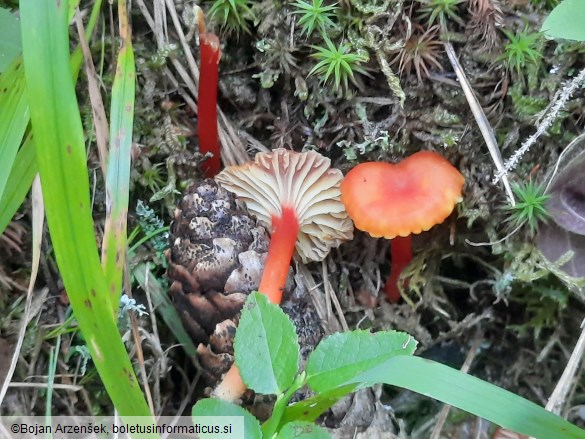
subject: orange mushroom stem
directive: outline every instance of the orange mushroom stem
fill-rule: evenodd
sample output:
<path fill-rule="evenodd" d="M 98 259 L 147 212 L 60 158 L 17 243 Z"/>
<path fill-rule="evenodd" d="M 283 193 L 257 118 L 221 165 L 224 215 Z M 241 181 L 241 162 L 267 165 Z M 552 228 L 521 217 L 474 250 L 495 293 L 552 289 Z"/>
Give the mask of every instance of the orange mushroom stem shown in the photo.
<path fill-rule="evenodd" d="M 271 238 L 263 271 L 258 290 L 268 298 L 273 304 L 280 304 L 285 287 L 290 265 L 294 252 L 300 226 L 294 208 L 288 207 L 281 207 L 281 215 L 271 215 Z M 241 398 L 246 388 L 235 362 L 213 392 L 213 396 L 223 400 L 233 402 Z"/>
<path fill-rule="evenodd" d="M 259 292 L 265 294 L 272 303 L 280 304 L 285 286 L 291 260 L 294 253 L 297 237 L 300 226 L 297 217 L 293 208 L 289 207 L 282 207 L 282 212 L 280 216 L 272 215 L 272 225 L 271 238 L 268 250 L 268 254 L 259 287 Z"/>
<path fill-rule="evenodd" d="M 452 212 L 457 202 L 461 201 L 464 178 L 447 160 L 437 153 L 428 151 L 422 151 L 416 153 L 397 164 L 369 162 L 354 167 L 346 176 L 341 185 L 342 200 L 357 229 L 368 232 L 371 236 L 392 239 L 392 268 L 390 278 L 384 288 L 387 298 L 391 303 L 399 300 L 401 287 L 398 283 L 401 273 L 412 258 L 411 240 L 410 235 L 427 231 L 435 225 L 443 222 Z"/>

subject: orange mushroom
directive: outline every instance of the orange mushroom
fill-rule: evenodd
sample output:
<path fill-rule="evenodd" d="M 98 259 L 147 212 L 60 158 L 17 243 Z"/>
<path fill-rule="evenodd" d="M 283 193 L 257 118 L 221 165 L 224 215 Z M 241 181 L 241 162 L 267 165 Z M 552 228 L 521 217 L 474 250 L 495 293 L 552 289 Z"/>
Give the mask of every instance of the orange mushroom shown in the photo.
<path fill-rule="evenodd" d="M 323 260 L 332 248 L 338 247 L 342 242 L 353 238 L 353 226 L 340 200 L 340 183 L 343 177 L 341 171 L 330 168 L 331 160 L 313 151 L 299 153 L 282 149 L 257 154 L 254 161 L 238 166 L 228 167 L 216 176 L 216 180 L 223 188 L 234 193 L 247 207 L 260 223 L 271 229 L 271 237 L 266 260 L 258 291 L 267 296 L 272 303 L 280 304 L 287 277 L 292 256 L 296 252 L 303 263 Z M 234 363 L 212 394 L 226 401 L 234 401 L 241 397 L 246 388 Z"/>
<path fill-rule="evenodd" d="M 437 153 L 428 151 L 422 151 L 416 153 L 397 164 L 374 162 L 363 163 L 353 168 L 346 176 L 341 185 L 341 199 L 345 206 L 357 229 L 368 232 L 371 236 L 392 239 L 391 245 L 392 259 L 391 275 L 384 288 L 389 302 L 397 302 L 401 296 L 398 282 L 401 272 L 410 262 L 412 258 L 411 235 L 421 233 L 444 221 L 452 212 L 456 203 L 462 200 L 462 190 L 464 178 L 447 160 Z"/>
<path fill-rule="evenodd" d="M 343 242 L 353 238 L 353 226 L 340 200 L 340 183 L 343 178 L 341 171 L 330 167 L 331 163 L 329 159 L 313 151 L 299 153 L 282 149 L 257 154 L 254 161 L 238 166 L 229 167 L 216 176 L 216 181 L 224 188 L 233 193 L 246 204 L 249 211 L 256 216 L 259 222 L 271 230 L 271 238 L 268 254 L 258 292 L 265 294 L 274 303 L 280 303 L 292 256 L 296 251 L 303 263 L 323 260 L 332 248 L 336 248 Z"/>

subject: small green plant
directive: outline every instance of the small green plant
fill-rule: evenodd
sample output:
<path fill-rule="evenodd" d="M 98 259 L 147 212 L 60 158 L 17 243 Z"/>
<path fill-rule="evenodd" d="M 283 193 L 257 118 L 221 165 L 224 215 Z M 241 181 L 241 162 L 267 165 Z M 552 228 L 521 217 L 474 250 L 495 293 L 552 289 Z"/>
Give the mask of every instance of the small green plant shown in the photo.
<path fill-rule="evenodd" d="M 296 9 L 292 12 L 301 16 L 298 23 L 301 27 L 301 35 L 306 34 L 309 38 L 315 29 L 323 36 L 326 36 L 328 30 L 335 27 L 335 24 L 332 19 L 336 14 L 338 10 L 337 3 L 332 5 L 323 5 L 323 0 L 311 0 L 311 4 L 302 0 L 296 0 L 292 5 Z"/>
<path fill-rule="evenodd" d="M 167 260 L 163 253 L 168 247 L 169 227 L 165 226 L 163 222 L 157 215 L 152 208 L 145 204 L 142 200 L 138 200 L 136 207 L 136 214 L 140 228 L 145 235 L 130 247 L 131 252 L 135 251 L 138 247 L 148 241 L 155 252 L 155 256 L 152 262 L 155 262 L 163 268 L 167 268 Z M 139 234 L 139 230 L 135 229 L 130 236 L 129 243 Z"/>
<path fill-rule="evenodd" d="M 153 165 L 150 160 L 143 160 L 144 166 L 141 173 L 138 179 L 138 183 L 143 186 L 148 188 L 154 193 L 160 191 L 163 184 L 165 183 L 161 170 L 163 163 L 158 163 Z"/>
<path fill-rule="evenodd" d="M 228 34 L 243 32 L 249 33 L 249 23 L 256 19 L 250 7 L 251 3 L 250 0 L 214 0 L 214 1 L 209 11 L 209 16 L 213 19 L 219 21 L 222 31 Z"/>
<path fill-rule="evenodd" d="M 288 42 L 278 38 L 272 39 L 267 38 L 261 40 L 256 43 L 256 48 L 261 55 L 259 57 L 260 61 L 264 67 L 261 72 L 252 76 L 259 78 L 263 88 L 269 88 L 273 86 L 276 80 L 282 73 L 291 74 L 298 66 L 294 54 L 298 49 Z"/>
<path fill-rule="evenodd" d="M 542 54 L 537 49 L 538 42 L 542 33 L 529 33 L 527 29 L 515 34 L 507 30 L 503 29 L 502 30 L 510 42 L 505 47 L 505 52 L 497 59 L 503 61 L 508 70 L 513 71 L 520 77 L 523 77 L 522 70 L 530 64 L 536 65 L 538 61 L 542 58 Z"/>
<path fill-rule="evenodd" d="M 566 308 L 569 302 L 570 291 L 566 288 L 560 286 L 549 277 L 542 280 L 530 283 L 528 288 L 515 288 L 514 293 L 509 299 L 511 302 L 520 304 L 525 311 L 526 315 L 525 321 L 521 324 L 515 325 L 508 325 L 508 328 L 518 332 L 520 334 L 528 332 L 532 332 L 534 339 L 539 340 L 543 330 L 556 328 L 560 323 L 562 316 L 562 310 Z"/>
<path fill-rule="evenodd" d="M 142 200 L 138 200 L 136 207 L 136 216 L 137 214 L 139 224 L 143 231 L 149 238 L 154 249 L 158 252 L 163 252 L 168 246 L 168 233 L 163 221 L 159 218 L 152 208 L 146 204 Z"/>
<path fill-rule="evenodd" d="M 515 206 L 506 206 L 506 210 L 510 211 L 510 217 L 505 221 L 509 222 L 514 229 L 526 224 L 528 225 L 531 235 L 534 235 L 538 229 L 538 224 L 547 222 L 549 215 L 545 205 L 550 196 L 545 193 L 544 185 L 529 181 L 526 183 L 518 183 L 512 184 L 512 189 L 517 199 Z"/>
<path fill-rule="evenodd" d="M 349 43 L 342 42 L 337 48 L 328 37 L 324 37 L 327 47 L 310 46 L 317 51 L 310 56 L 320 61 L 310 70 L 309 75 L 320 75 L 324 84 L 332 79 L 336 90 L 340 90 L 341 84 L 346 91 L 348 88 L 348 79 L 355 83 L 355 72 L 367 75 L 368 74 L 360 65 L 368 60 L 366 55 L 352 52 Z"/>
<path fill-rule="evenodd" d="M 461 25 L 464 25 L 463 20 L 459 17 L 457 8 L 459 4 L 463 3 L 464 0 L 418 0 L 418 2 L 422 4 L 420 11 L 422 17 L 426 19 L 429 26 L 433 25 L 437 19 L 442 29 L 446 29 L 447 19 L 451 19 Z"/>
<path fill-rule="evenodd" d="M 512 99 L 512 102 L 515 114 L 525 119 L 534 118 L 537 114 L 545 109 L 549 103 L 549 100 L 541 96 L 526 93 L 522 85 L 518 83 L 509 88 L 509 95 Z"/>
<path fill-rule="evenodd" d="M 237 330 L 234 345 L 236 363 L 245 384 L 256 393 L 277 395 L 271 417 L 261 425 L 255 417 L 243 408 L 231 403 L 213 398 L 202 399 L 191 409 L 195 424 L 200 416 L 243 416 L 243 431 L 233 432 L 240 437 L 257 439 L 266 438 L 331 438 L 326 430 L 314 424 L 316 419 L 344 396 L 357 390 L 378 383 L 403 387 L 460 408 L 516 432 L 537 437 L 584 438 L 584 431 L 529 401 L 474 377 L 436 362 L 413 356 L 417 343 L 409 334 L 392 330 L 375 333 L 363 330 L 334 334 L 324 339 L 309 356 L 304 372 L 298 370 L 300 355 L 296 332 L 293 324 L 278 306 L 269 302 L 267 297 L 259 293 L 253 293 L 247 298 Z M 304 387 L 309 387 L 315 395 L 308 399 L 289 405 L 292 395 Z M 201 439 L 217 437 L 212 434 L 202 434 Z"/>

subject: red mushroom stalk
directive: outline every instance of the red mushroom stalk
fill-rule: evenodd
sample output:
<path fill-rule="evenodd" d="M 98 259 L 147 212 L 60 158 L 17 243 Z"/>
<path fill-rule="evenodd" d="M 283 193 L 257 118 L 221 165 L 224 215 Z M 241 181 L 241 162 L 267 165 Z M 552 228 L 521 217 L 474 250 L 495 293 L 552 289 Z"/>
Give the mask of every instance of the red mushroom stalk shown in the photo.
<path fill-rule="evenodd" d="M 227 168 L 216 177 L 217 182 L 244 202 L 251 213 L 255 215 L 259 222 L 271 230 L 271 240 L 258 292 L 266 294 L 271 302 L 279 304 L 282 298 L 292 256 L 296 251 L 303 263 L 323 260 L 332 248 L 353 237 L 353 226 L 341 202 L 340 186 L 343 175 L 339 170 L 330 169 L 330 160 L 313 151 L 302 153 L 280 149 L 270 152 L 257 154 L 254 162 Z M 214 392 L 216 396 L 233 401 L 241 396 L 242 385 L 234 365 Z"/>
<path fill-rule="evenodd" d="M 412 246 L 412 234 L 405 237 L 396 237 L 391 240 L 391 268 L 390 275 L 384 287 L 384 291 L 389 302 L 394 303 L 398 302 L 401 297 L 400 289 L 398 285 L 399 279 L 402 272 L 410 263 L 413 257 Z M 403 288 L 407 286 L 406 281 L 402 285 Z"/>
<path fill-rule="evenodd" d="M 457 202 L 461 201 L 464 178 L 450 163 L 439 154 L 428 151 L 421 151 L 396 164 L 370 162 L 358 165 L 347 174 L 341 186 L 342 200 L 357 229 L 367 231 L 371 236 L 392 239 L 392 268 L 390 277 L 384 288 L 387 299 L 391 302 L 396 302 L 400 297 L 401 287 L 398 283 L 401 274 L 412 258 L 411 234 L 419 234 L 444 221 L 452 212 Z"/>
<path fill-rule="evenodd" d="M 198 95 L 198 121 L 197 126 L 200 152 L 204 154 L 211 153 L 211 157 L 204 162 L 203 169 L 206 177 L 211 178 L 218 174 L 221 168 L 220 159 L 220 151 L 218 135 L 217 108 L 218 67 L 221 56 L 221 52 L 219 38 L 214 34 L 206 31 L 203 14 L 199 8 L 197 15 L 199 28 L 200 58 L 200 73 Z"/>

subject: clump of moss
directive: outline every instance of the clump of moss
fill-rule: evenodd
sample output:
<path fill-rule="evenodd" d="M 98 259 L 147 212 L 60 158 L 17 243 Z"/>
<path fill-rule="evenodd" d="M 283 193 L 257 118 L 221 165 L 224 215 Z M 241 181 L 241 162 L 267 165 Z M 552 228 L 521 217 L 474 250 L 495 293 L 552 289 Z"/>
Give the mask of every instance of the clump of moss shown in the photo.
<path fill-rule="evenodd" d="M 538 47 L 541 37 L 541 33 L 530 33 L 527 29 L 514 33 L 502 28 L 502 31 L 509 40 L 504 49 L 504 53 L 497 60 L 502 61 L 507 69 L 521 79 L 523 78 L 523 70 L 532 65 L 536 65 L 542 57 Z"/>
<path fill-rule="evenodd" d="M 311 70 L 309 75 L 316 75 L 320 77 L 322 83 L 333 83 L 336 90 L 343 90 L 347 92 L 349 80 L 355 84 L 355 73 L 368 74 L 361 65 L 368 61 L 367 57 L 362 53 L 353 52 L 349 43 L 343 41 L 337 46 L 333 44 L 329 38 L 325 38 L 326 47 L 318 46 L 311 46 L 315 51 L 311 56 L 319 61 Z"/>
<path fill-rule="evenodd" d="M 250 25 L 256 18 L 251 8 L 252 4 L 251 0 L 214 0 L 212 5 L 209 11 L 209 15 L 212 20 L 218 21 L 223 32 L 228 35 L 243 32 L 250 33 Z"/>

